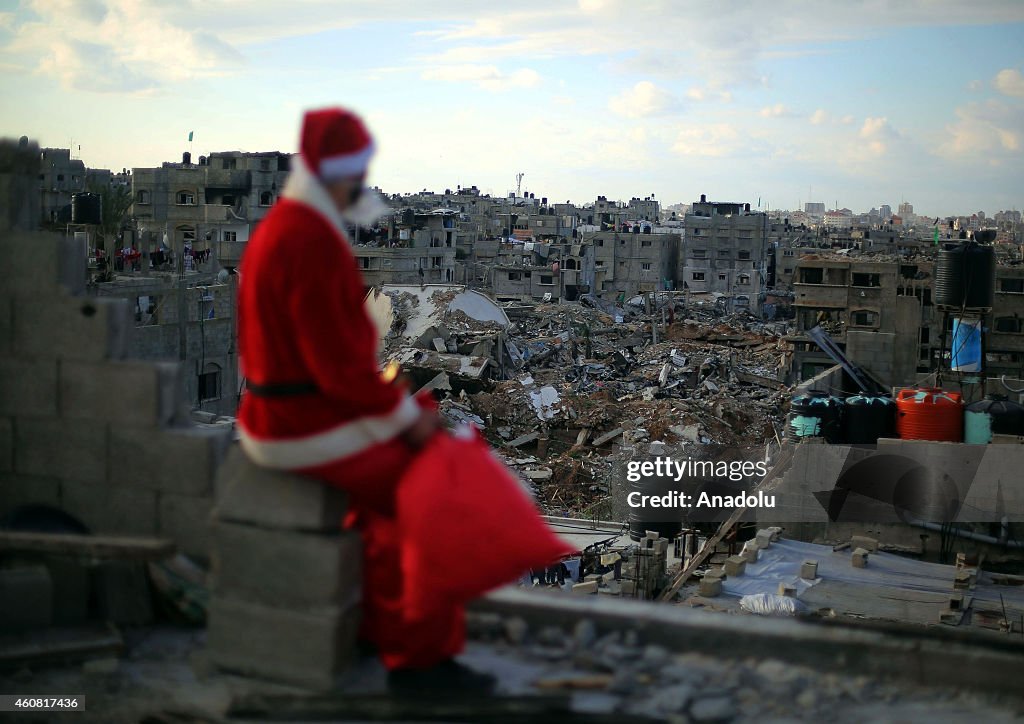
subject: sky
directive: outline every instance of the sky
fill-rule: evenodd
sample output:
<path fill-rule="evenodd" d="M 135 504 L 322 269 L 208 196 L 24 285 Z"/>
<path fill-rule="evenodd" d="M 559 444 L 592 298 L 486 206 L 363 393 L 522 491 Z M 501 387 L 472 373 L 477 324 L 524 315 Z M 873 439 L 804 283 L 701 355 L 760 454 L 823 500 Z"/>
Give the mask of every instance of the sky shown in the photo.
<path fill-rule="evenodd" d="M 591 202 L 599 195 L 622 200 L 654 194 L 664 205 L 693 202 L 704 192 L 710 199 L 747 202 L 766 208 L 796 209 L 809 200 L 859 211 L 909 200 L 918 213 L 935 216 L 1024 207 L 1024 0 L 772 0 L 519 0 L 503 4 L 470 0 L 176 0 L 0 0 L 0 137 L 28 136 L 47 147 L 71 147 L 90 168 L 144 167 L 216 151 L 296 151 L 302 111 L 327 105 L 349 106 L 366 117 L 379 147 L 370 180 L 392 194 L 475 185 L 488 194 L 505 195 L 523 172 L 522 189 L 556 201 Z"/>

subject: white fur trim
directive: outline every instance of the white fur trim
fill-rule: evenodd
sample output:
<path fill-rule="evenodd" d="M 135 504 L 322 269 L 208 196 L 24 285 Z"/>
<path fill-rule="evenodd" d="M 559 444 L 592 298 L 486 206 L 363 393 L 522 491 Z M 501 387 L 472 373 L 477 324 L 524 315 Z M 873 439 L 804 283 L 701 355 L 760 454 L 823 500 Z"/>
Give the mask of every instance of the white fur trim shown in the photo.
<path fill-rule="evenodd" d="M 374 146 L 371 142 L 367 147 L 360 151 L 348 154 L 332 156 L 321 159 L 318 170 L 320 178 L 327 180 L 358 176 L 364 173 L 367 169 L 371 158 L 374 152 Z"/>
<path fill-rule="evenodd" d="M 278 439 L 259 438 L 246 431 L 242 425 L 238 426 L 240 445 L 249 457 L 258 464 L 275 469 L 298 469 L 326 464 L 364 451 L 376 445 L 390 440 L 408 428 L 421 415 L 421 409 L 413 397 L 405 397 L 393 411 L 384 415 L 362 417 L 322 432 L 298 438 Z"/>
<path fill-rule="evenodd" d="M 347 241 L 344 221 L 337 207 L 328 194 L 319 178 L 313 174 L 305 160 L 299 153 L 292 157 L 292 169 L 285 183 L 281 196 L 304 204 L 317 212 L 328 221 L 341 237 Z"/>

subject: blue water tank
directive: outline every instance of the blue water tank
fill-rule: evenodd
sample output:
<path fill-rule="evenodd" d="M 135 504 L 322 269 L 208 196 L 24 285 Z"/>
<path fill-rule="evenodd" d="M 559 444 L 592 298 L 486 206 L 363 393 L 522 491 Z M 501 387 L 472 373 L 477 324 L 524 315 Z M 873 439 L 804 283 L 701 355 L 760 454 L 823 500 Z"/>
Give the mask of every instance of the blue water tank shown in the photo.
<path fill-rule="evenodd" d="M 950 366 L 953 371 L 964 372 L 979 372 L 982 368 L 982 321 L 978 319 L 969 319 L 953 318 L 953 327 Z"/>

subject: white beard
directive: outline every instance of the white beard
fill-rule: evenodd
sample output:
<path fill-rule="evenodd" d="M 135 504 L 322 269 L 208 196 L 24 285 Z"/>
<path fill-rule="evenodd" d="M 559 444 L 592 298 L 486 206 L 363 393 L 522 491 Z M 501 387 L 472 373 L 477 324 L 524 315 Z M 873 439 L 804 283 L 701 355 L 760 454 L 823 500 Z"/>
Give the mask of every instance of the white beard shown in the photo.
<path fill-rule="evenodd" d="M 364 188 L 356 202 L 342 213 L 342 217 L 348 222 L 365 228 L 373 226 L 378 220 L 389 212 L 390 208 L 375 190 L 368 188 Z"/>

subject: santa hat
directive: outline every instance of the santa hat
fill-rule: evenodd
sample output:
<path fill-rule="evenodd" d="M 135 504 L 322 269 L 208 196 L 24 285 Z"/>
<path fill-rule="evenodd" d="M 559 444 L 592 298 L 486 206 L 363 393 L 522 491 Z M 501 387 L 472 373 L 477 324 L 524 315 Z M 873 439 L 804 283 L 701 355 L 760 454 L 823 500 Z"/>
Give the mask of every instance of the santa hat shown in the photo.
<path fill-rule="evenodd" d="M 311 170 L 323 181 L 333 181 L 341 178 L 358 176 L 365 173 L 374 150 L 373 140 L 361 119 L 350 111 L 340 108 L 326 108 L 307 112 L 304 118 L 299 150 Z"/>

